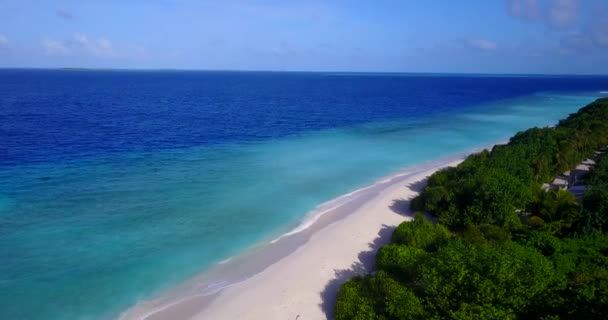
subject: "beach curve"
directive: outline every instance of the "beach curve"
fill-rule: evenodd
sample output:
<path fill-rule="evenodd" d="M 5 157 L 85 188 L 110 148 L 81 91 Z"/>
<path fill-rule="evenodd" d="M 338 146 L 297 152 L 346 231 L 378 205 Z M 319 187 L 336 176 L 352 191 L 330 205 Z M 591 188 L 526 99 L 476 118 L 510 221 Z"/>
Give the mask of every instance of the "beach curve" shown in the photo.
<path fill-rule="evenodd" d="M 438 170 L 459 164 L 469 153 L 481 151 L 481 148 L 445 159 L 426 163 L 402 170 L 369 186 L 354 191 L 320 205 L 322 212 L 315 211 L 293 230 L 265 244 L 254 248 L 240 255 L 223 261 L 214 268 L 190 280 L 158 298 L 141 302 L 121 315 L 121 320 L 200 319 L 330 319 L 338 288 L 346 280 L 356 274 L 364 274 L 371 270 L 375 253 L 379 247 L 389 242 L 392 231 L 397 225 L 412 218 L 409 208 L 409 201 L 426 185 L 426 177 Z M 208 279 L 216 279 L 212 284 Z"/>

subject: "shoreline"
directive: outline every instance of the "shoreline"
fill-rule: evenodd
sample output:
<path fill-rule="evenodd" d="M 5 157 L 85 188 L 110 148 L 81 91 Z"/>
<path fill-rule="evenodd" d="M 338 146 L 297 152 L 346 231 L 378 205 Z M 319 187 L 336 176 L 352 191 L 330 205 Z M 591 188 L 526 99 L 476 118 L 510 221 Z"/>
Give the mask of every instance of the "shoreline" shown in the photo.
<path fill-rule="evenodd" d="M 119 318 L 124 320 L 139 319 L 153 320 L 166 319 L 293 319 L 300 314 L 300 319 L 326 319 L 333 309 L 333 303 L 339 286 L 350 277 L 370 271 L 376 249 L 388 242 L 393 229 L 400 223 L 414 218 L 409 211 L 409 200 L 415 196 L 426 183 L 426 178 L 435 171 L 458 164 L 469 155 L 504 142 L 500 142 L 487 146 L 474 149 L 439 160 L 426 162 L 403 169 L 370 185 L 360 188 L 321 204 L 304 218 L 295 228 L 275 238 L 258 244 L 237 255 L 221 261 L 209 269 L 158 296 L 142 301 L 123 312 Z M 298 283 L 288 283 L 284 279 L 296 280 Z M 276 300 L 276 296 L 281 296 L 281 303 Z M 319 271 L 323 274 L 310 274 Z"/>

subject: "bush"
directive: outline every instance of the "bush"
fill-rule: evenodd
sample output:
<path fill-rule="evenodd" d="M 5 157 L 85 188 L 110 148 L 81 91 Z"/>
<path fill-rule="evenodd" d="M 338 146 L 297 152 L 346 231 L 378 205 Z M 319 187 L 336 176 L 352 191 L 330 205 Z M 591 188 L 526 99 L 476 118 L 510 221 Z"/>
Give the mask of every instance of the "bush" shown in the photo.
<path fill-rule="evenodd" d="M 335 308 L 335 320 L 357 320 L 380 319 L 384 320 L 393 319 L 429 319 L 422 303 L 411 290 L 392 278 L 387 273 L 380 271 L 375 276 L 359 277 L 355 277 L 344 284 L 340 289 L 338 295 L 338 299 Z"/>
<path fill-rule="evenodd" d="M 435 250 L 450 238 L 450 233 L 444 226 L 437 224 L 433 224 L 426 219 L 422 214 L 417 214 L 412 222 L 405 222 L 399 225 L 393 233 L 392 238 L 392 243 L 401 244 L 428 251 L 433 251 Z"/>
<path fill-rule="evenodd" d="M 342 285 L 339 290 L 334 313 L 335 315 L 335 320 L 372 320 L 377 318 L 374 308 L 374 301 L 368 289 L 367 291 L 367 278 L 364 278 L 357 276 Z"/>
<path fill-rule="evenodd" d="M 491 225 L 468 225 L 465 230 L 461 233 L 459 235 L 461 239 L 470 244 L 482 245 L 486 244 L 495 245 L 503 243 L 510 240 L 511 236 L 509 232 L 497 226 Z"/>
<path fill-rule="evenodd" d="M 429 318 L 421 301 L 408 287 L 401 284 L 382 271 L 381 271 L 374 277 L 370 278 L 371 286 L 374 293 L 379 297 L 383 297 L 382 301 L 378 302 L 379 308 L 378 312 L 382 315 L 384 319 L 418 319 Z"/>
<path fill-rule="evenodd" d="M 407 276 L 409 270 L 411 270 L 414 265 L 426 252 L 422 249 L 414 247 L 396 244 L 391 244 L 380 248 L 376 256 L 376 269 L 399 275 L 403 277 Z"/>
<path fill-rule="evenodd" d="M 440 314 L 449 314 L 462 308 L 463 302 L 483 308 L 487 306 L 493 306 L 498 314 L 514 314 L 524 309 L 535 296 L 545 290 L 553 282 L 553 270 L 552 263 L 534 250 L 511 242 L 496 246 L 479 246 L 469 245 L 457 240 L 453 240 L 434 254 L 425 258 L 423 263 L 418 265 L 414 273 L 414 290 L 424 297 L 432 297 L 433 305 Z"/>
<path fill-rule="evenodd" d="M 556 251 L 560 250 L 561 244 L 560 239 L 547 232 L 532 230 L 524 229 L 514 233 L 514 241 L 526 246 L 534 248 L 538 251 L 545 256 L 549 256 L 553 255 Z"/>

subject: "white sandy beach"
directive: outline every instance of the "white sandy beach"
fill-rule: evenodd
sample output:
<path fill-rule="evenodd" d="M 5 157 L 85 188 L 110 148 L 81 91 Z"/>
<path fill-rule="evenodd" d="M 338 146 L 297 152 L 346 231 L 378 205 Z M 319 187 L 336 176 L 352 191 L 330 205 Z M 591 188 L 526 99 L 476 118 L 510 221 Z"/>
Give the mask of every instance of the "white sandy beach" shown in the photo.
<path fill-rule="evenodd" d="M 331 317 L 337 291 L 340 285 L 355 274 L 368 272 L 373 264 L 375 252 L 380 246 L 389 242 L 393 229 L 402 222 L 412 218 L 409 208 L 409 200 L 416 195 L 425 182 L 425 178 L 437 170 L 449 166 L 456 166 L 463 158 L 458 158 L 387 180 L 379 184 L 376 190 L 362 203 L 358 204 L 345 215 L 328 222 L 321 219 L 308 229 L 310 236 L 295 250 L 250 278 L 222 290 L 211 299 L 194 298 L 177 303 L 159 312 L 136 317 L 128 315 L 123 318 L 156 319 L 212 319 L 216 320 L 229 319 L 250 319 L 254 320 L 289 319 L 327 319 Z"/>

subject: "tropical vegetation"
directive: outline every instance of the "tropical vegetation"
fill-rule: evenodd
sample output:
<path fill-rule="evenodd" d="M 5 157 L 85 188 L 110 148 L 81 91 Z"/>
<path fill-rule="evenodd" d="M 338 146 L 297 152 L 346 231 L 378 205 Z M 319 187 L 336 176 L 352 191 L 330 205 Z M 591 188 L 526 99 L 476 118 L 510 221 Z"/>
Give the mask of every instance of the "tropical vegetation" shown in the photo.
<path fill-rule="evenodd" d="M 608 169 L 608 156 L 603 156 L 586 179 L 587 190 L 579 201 L 566 190 L 542 190 L 541 185 L 552 180 L 557 175 L 572 168 L 608 145 L 608 99 L 599 99 L 563 120 L 554 128 L 533 128 L 515 135 L 508 143 L 469 157 L 458 166 L 437 172 L 429 177 L 427 187 L 410 203 L 413 211 L 430 213 L 437 221 L 436 225 L 418 213 L 412 222 L 405 222 L 395 229 L 390 244 L 379 249 L 376 256 L 375 270 L 371 275 L 353 277 L 340 288 L 335 309 L 335 319 L 383 319 L 605 319 L 608 314 Z"/>

